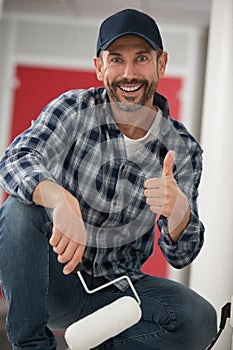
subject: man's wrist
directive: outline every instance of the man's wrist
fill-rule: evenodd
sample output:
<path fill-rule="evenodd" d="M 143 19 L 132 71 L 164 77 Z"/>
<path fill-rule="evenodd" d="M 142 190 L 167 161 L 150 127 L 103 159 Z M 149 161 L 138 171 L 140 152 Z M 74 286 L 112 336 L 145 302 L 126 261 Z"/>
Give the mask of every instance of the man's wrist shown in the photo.
<path fill-rule="evenodd" d="M 176 243 L 179 239 L 181 235 L 188 225 L 190 221 L 191 212 L 189 206 L 183 217 L 176 226 L 173 222 L 172 223 L 173 218 L 168 218 L 168 230 L 170 227 L 169 233 L 168 233 L 170 238 L 173 243 Z"/>
<path fill-rule="evenodd" d="M 71 194 L 62 187 L 54 182 L 53 182 L 49 180 L 43 180 L 36 186 L 33 192 L 32 199 L 35 204 L 43 206 L 49 208 L 54 209 L 60 203 L 65 201 L 65 197 L 66 197 L 68 193 L 71 197 Z"/>

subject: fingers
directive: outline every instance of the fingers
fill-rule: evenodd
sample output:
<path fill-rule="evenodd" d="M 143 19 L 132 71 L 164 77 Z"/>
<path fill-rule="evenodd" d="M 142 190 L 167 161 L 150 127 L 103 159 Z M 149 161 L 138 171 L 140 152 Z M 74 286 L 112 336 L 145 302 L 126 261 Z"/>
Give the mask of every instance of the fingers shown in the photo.
<path fill-rule="evenodd" d="M 50 243 L 53 247 L 54 252 L 58 254 L 58 262 L 66 264 L 63 270 L 63 274 L 67 274 L 71 273 L 81 260 L 84 252 L 85 246 L 74 241 L 62 234 L 58 229 L 54 228 L 53 233 L 50 240 Z"/>
<path fill-rule="evenodd" d="M 85 247 L 86 246 L 80 245 L 79 245 L 75 251 L 72 257 L 67 263 L 64 268 L 63 271 L 64 274 L 68 274 L 74 271 L 75 267 L 81 262 Z"/>
<path fill-rule="evenodd" d="M 165 192 L 164 187 L 165 189 L 164 181 L 161 181 L 161 179 L 149 179 L 148 181 L 147 179 L 147 184 L 145 184 L 149 187 L 145 189 L 144 194 L 146 198 L 146 203 L 150 206 L 150 210 L 155 213 L 160 215 L 163 211 L 165 199 Z"/>
<path fill-rule="evenodd" d="M 161 214 L 165 216 L 169 216 L 170 214 L 170 203 L 169 199 L 166 195 L 164 191 L 165 190 L 160 189 L 156 190 L 145 190 L 146 199 L 146 203 L 150 206 L 150 210 L 154 213 L 158 214 L 159 215 Z"/>
<path fill-rule="evenodd" d="M 157 190 L 164 187 L 164 179 L 162 178 L 149 178 L 151 179 L 147 179 L 144 184 L 144 187 L 149 190 L 153 189 Z M 149 192 L 148 193 L 149 195 Z"/>
<path fill-rule="evenodd" d="M 54 227 L 53 228 L 52 235 L 49 242 L 53 247 L 57 246 L 62 236 L 62 234 L 59 230 Z"/>
<path fill-rule="evenodd" d="M 77 247 L 77 243 L 73 242 L 66 237 L 67 236 L 62 236 L 60 240 L 56 246 L 53 246 L 53 248 L 54 252 L 58 254 L 59 257 L 58 258 L 59 262 L 64 263 L 70 259 L 73 255 L 75 250 Z"/>
<path fill-rule="evenodd" d="M 146 203 L 150 206 L 152 211 L 157 213 L 161 213 L 162 208 L 164 207 L 165 197 L 164 184 L 162 187 L 146 189 L 144 192 L 144 194 L 147 199 L 146 198 Z M 156 212 L 155 206 L 156 207 L 158 208 Z"/>

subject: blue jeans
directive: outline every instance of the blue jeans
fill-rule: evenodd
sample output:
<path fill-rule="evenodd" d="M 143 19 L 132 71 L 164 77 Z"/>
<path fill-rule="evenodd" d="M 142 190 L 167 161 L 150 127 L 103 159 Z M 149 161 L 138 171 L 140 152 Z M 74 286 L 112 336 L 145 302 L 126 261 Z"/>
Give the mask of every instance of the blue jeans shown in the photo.
<path fill-rule="evenodd" d="M 27 349 L 52 350 L 56 349 L 56 341 L 51 329 L 64 329 L 79 319 L 124 295 L 131 295 L 130 288 L 123 293 L 113 285 L 91 295 L 87 294 L 74 274 L 66 275 L 62 273 L 62 264 L 58 263 L 56 255 L 51 248 L 48 242 L 51 232 L 51 220 L 42 206 L 29 206 L 18 202 L 14 197 L 10 197 L 0 210 L 0 280 L 5 298 L 8 305 L 7 328 L 8 337 L 15 350 Z M 103 343 L 98 349 L 141 350 L 155 349 L 160 350 L 202 350 L 209 344 L 216 331 L 216 314 L 214 309 L 207 301 L 191 290 L 180 284 L 166 279 L 146 275 L 134 284 L 141 299 L 142 315 L 140 322 L 117 336 Z M 96 278 L 83 273 L 84 278 L 90 290 L 107 282 L 103 277 Z"/>

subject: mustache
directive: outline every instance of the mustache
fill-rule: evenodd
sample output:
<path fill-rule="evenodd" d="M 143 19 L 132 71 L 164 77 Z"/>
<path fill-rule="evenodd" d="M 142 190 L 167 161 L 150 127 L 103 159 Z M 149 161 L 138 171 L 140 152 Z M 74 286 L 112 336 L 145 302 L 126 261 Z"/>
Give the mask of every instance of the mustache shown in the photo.
<path fill-rule="evenodd" d="M 115 81 L 113 81 L 111 85 L 114 87 L 118 86 L 119 85 L 128 85 L 126 84 L 130 85 L 133 84 L 146 85 L 148 84 L 147 80 L 143 79 L 138 79 L 134 78 L 130 80 L 129 80 L 126 78 L 123 79 Z"/>

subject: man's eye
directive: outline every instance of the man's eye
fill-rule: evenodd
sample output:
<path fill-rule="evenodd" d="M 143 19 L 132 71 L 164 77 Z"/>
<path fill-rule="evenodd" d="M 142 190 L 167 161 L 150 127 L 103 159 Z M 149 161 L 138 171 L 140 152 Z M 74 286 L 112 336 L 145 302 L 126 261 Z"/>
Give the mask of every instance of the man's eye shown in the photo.
<path fill-rule="evenodd" d="M 148 60 L 146 56 L 140 56 L 136 59 L 140 62 L 144 62 Z"/>
<path fill-rule="evenodd" d="M 118 57 L 116 57 L 112 59 L 112 62 L 115 63 L 120 63 L 122 60 Z"/>

